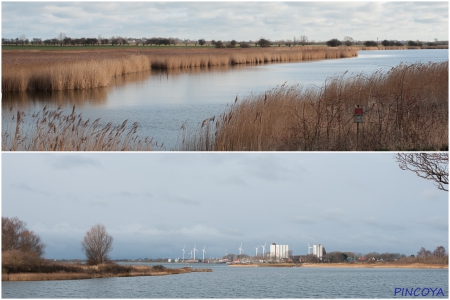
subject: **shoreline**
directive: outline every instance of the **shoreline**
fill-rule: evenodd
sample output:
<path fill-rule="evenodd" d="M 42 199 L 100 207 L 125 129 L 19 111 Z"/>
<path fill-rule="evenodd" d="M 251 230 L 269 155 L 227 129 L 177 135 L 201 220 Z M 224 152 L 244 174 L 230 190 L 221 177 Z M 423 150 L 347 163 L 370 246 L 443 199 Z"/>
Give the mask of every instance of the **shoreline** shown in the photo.
<path fill-rule="evenodd" d="M 126 74 L 139 73 L 153 69 L 185 69 L 201 67 L 243 65 L 262 64 L 270 62 L 286 62 L 349 58 L 358 56 L 357 48 L 347 47 L 338 48 L 332 47 L 323 48 L 305 47 L 292 48 L 258 48 L 246 49 L 242 48 L 222 49 L 203 48 L 190 51 L 182 48 L 169 51 L 158 49 L 104 49 L 97 51 L 79 51 L 75 50 L 59 51 L 36 50 L 38 51 L 2 50 L 2 92 L 28 91 L 83 90 L 109 86 L 118 77 Z"/>
<path fill-rule="evenodd" d="M 229 264 L 230 267 L 276 267 L 313 268 L 400 268 L 423 269 L 448 269 L 448 265 L 436 264 L 430 264 L 418 263 L 406 264 L 384 263 L 376 263 L 372 264 L 364 263 L 331 263 L 309 264 L 281 263 L 279 264 L 263 264 L 260 263 L 256 264 Z"/>
<path fill-rule="evenodd" d="M 162 270 L 155 270 L 150 267 L 132 266 L 134 270 L 128 273 L 124 272 L 116 273 L 98 273 L 86 271 L 87 272 L 63 272 L 41 273 L 22 273 L 2 274 L 2 282 L 9 281 L 37 281 L 60 280 L 73 280 L 90 279 L 101 278 L 124 277 L 154 276 L 161 276 L 182 274 L 186 274 L 196 272 L 212 272 L 212 269 L 208 268 L 198 268 L 198 269 L 186 267 L 176 269 L 166 268 Z"/>

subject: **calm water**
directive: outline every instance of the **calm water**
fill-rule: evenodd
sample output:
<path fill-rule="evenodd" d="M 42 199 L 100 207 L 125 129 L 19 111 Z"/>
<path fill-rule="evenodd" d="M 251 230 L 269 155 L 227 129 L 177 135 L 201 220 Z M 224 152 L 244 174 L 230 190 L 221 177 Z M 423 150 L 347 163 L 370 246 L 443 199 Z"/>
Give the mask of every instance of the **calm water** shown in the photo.
<path fill-rule="evenodd" d="M 448 298 L 448 270 L 404 269 L 367 269 L 299 268 L 243 268 L 229 267 L 225 265 L 206 265 L 213 268 L 213 273 L 195 273 L 165 276 L 97 279 L 66 281 L 20 282 L 2 282 L 2 298 L 9 298 L 394 298 L 395 288 L 441 288 L 446 298 Z M 181 267 L 185 265 L 175 265 L 171 267 Z"/>
<path fill-rule="evenodd" d="M 95 119 L 100 117 L 103 125 L 108 122 L 119 124 L 128 119 L 131 123 L 137 121 L 140 125 L 138 132 L 139 136 L 151 136 L 160 143 L 164 142 L 165 149 L 170 150 L 175 146 L 181 127 L 185 122 L 189 129 L 197 129 L 204 119 L 221 114 L 237 97 L 242 98 L 252 93 L 257 94 L 273 88 L 286 82 L 290 85 L 299 84 L 306 86 L 311 85 L 322 86 L 327 78 L 340 75 L 347 71 L 348 76 L 361 73 L 370 74 L 379 69 L 386 71 L 402 62 L 406 63 L 448 60 L 448 50 L 395 50 L 391 51 L 360 51 L 359 56 L 355 58 L 302 62 L 227 67 L 204 69 L 200 68 L 188 70 L 151 71 L 140 74 L 127 75 L 117 79 L 111 87 L 84 91 L 79 91 L 44 93 L 6 93 L 2 94 L 3 124 L 9 121 L 9 108 L 34 112 L 42 109 L 45 105 L 49 108 L 61 107 L 70 111 L 74 103 L 85 118 Z"/>

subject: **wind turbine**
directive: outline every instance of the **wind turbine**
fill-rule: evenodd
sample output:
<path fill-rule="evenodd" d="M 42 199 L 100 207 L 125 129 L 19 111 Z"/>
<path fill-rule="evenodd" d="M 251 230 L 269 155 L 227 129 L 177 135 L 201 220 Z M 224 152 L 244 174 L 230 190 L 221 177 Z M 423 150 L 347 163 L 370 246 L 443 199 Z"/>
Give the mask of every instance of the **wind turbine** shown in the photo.
<path fill-rule="evenodd" d="M 308 242 L 308 254 L 310 254 L 310 249 L 314 248 L 313 247 L 312 248 Z"/>
<path fill-rule="evenodd" d="M 241 245 L 238 249 L 239 253 L 240 256 L 243 251 L 242 246 L 242 242 Z"/>
<path fill-rule="evenodd" d="M 256 252 L 255 256 L 258 256 L 258 250 L 259 246 L 257 246 L 256 248 L 255 246 Z"/>
<path fill-rule="evenodd" d="M 265 245 L 261 245 L 261 246 L 263 249 L 263 257 L 264 259 L 265 252 L 265 248 L 267 243 L 266 241 Z"/>
<path fill-rule="evenodd" d="M 196 246 L 194 243 L 194 250 L 193 248 L 194 253 L 193 251 L 194 257 L 194 261 L 195 259 L 195 252 L 197 251 L 198 252 L 197 248 L 196 250 Z"/>
<path fill-rule="evenodd" d="M 202 251 L 203 253 L 203 257 L 202 261 L 204 262 L 204 256 L 206 252 L 205 247 L 205 245 Z"/>
<path fill-rule="evenodd" d="M 190 258 L 192 259 L 192 249 L 189 254 L 190 254 Z"/>
<path fill-rule="evenodd" d="M 185 248 L 185 244 L 182 250 L 183 256 L 183 262 L 184 260 Z"/>

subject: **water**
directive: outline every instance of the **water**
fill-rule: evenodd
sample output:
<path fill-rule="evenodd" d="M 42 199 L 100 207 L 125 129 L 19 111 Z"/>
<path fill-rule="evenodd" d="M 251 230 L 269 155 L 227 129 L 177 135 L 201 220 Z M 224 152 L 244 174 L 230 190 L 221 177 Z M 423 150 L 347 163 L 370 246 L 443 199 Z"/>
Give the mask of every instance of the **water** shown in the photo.
<path fill-rule="evenodd" d="M 56 108 L 60 106 L 65 110 L 70 111 L 75 103 L 78 112 L 86 118 L 96 119 L 100 117 L 103 125 L 109 122 L 120 124 L 127 118 L 131 123 L 139 122 L 138 134 L 142 137 L 151 136 L 160 143 L 164 142 L 165 149 L 170 150 L 175 146 L 180 132 L 180 127 L 184 124 L 191 129 L 197 129 L 203 120 L 222 113 L 228 105 L 232 104 L 237 96 L 241 99 L 248 95 L 262 93 L 286 82 L 288 85 L 300 84 L 304 86 L 313 85 L 320 87 L 328 78 L 340 75 L 347 71 L 347 76 L 363 73 L 370 74 L 377 70 L 386 71 L 400 63 L 437 62 L 448 60 L 448 50 L 388 50 L 384 51 L 360 51 L 358 57 L 352 58 L 290 63 L 280 63 L 246 66 L 199 68 L 187 70 L 151 71 L 140 74 L 127 75 L 117 79 L 112 86 L 93 90 L 45 93 L 4 93 L 2 101 L 3 117 L 3 125 L 11 119 L 9 108 L 34 112 L 42 109 L 45 105 L 49 108 Z"/>
<path fill-rule="evenodd" d="M 213 272 L 161 276 L 93 279 L 66 281 L 16 282 L 2 282 L 2 298 L 9 298 L 394 298 L 395 288 L 428 288 L 437 289 L 435 294 L 441 287 L 446 299 L 448 297 L 448 269 L 365 269 L 343 268 L 252 268 L 230 267 L 226 265 L 213 265 L 209 264 L 205 266 L 213 268 Z M 170 264 L 170 267 L 181 267 L 185 265 Z"/>

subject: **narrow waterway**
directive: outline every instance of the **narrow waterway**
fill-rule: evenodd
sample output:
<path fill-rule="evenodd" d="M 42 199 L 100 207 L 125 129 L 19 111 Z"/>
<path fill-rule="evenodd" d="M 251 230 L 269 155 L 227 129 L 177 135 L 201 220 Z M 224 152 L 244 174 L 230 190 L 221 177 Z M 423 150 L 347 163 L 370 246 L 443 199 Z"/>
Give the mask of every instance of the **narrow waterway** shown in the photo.
<path fill-rule="evenodd" d="M 221 114 L 236 98 L 241 99 L 252 93 L 257 94 L 273 88 L 284 83 L 289 85 L 300 84 L 304 86 L 313 85 L 320 88 L 328 78 L 341 75 L 347 71 L 346 77 L 361 73 L 370 74 L 378 70 L 386 71 L 400 63 L 439 62 L 448 60 L 448 50 L 404 50 L 360 51 L 359 57 L 316 61 L 204 68 L 162 71 L 154 70 L 143 73 L 127 75 L 117 79 L 111 87 L 82 91 L 23 93 L 4 93 L 2 100 L 3 125 L 10 121 L 12 113 L 20 110 L 33 112 L 41 110 L 45 106 L 50 109 L 60 108 L 69 112 L 75 104 L 77 112 L 81 112 L 84 118 L 101 119 L 102 124 L 109 122 L 120 125 L 126 118 L 130 123 L 139 122 L 138 135 L 153 137 L 159 144 L 164 143 L 164 149 L 169 150 L 175 147 L 183 123 L 189 129 L 196 130 L 204 119 Z"/>

